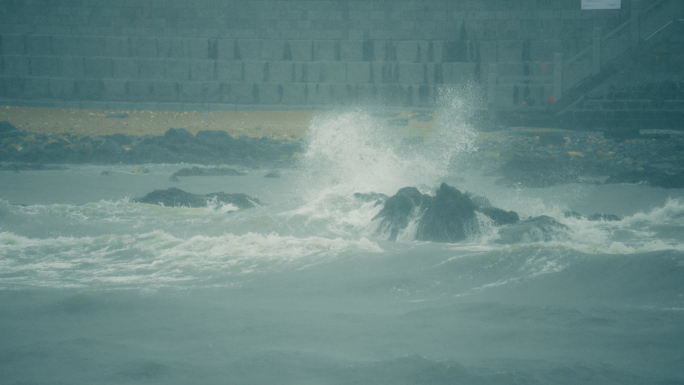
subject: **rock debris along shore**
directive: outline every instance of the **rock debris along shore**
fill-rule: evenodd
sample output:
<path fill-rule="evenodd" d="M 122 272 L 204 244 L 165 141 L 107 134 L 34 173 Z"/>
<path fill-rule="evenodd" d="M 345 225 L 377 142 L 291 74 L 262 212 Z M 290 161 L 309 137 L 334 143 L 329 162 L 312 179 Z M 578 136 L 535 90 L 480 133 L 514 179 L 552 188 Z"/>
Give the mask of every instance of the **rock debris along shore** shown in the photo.
<path fill-rule="evenodd" d="M 67 134 L 42 134 L 20 130 L 3 120 L 0 124 L 0 162 L 36 164 L 56 164 L 79 163 L 106 164 L 183 163 L 210 164 L 234 164 L 255 167 L 292 165 L 302 151 L 303 143 L 299 141 L 278 140 L 266 137 L 252 138 L 245 136 L 233 137 L 224 131 L 213 130 L 201 131 L 195 135 L 182 128 L 171 128 L 163 135 L 149 135 L 140 137 L 122 134 L 98 136 L 82 136 Z"/>
<path fill-rule="evenodd" d="M 664 188 L 684 188 L 684 134 L 676 131 L 644 134 L 624 138 L 612 135 L 607 138 L 600 132 L 586 132 L 543 129 L 510 128 L 494 132 L 480 132 L 476 145 L 478 150 L 466 158 L 466 163 L 461 166 L 480 170 L 485 174 L 499 177 L 498 184 L 510 187 L 527 187 L 538 188 L 570 183 L 641 183 Z M 83 136 L 67 134 L 41 134 L 18 129 L 8 122 L 2 121 L 0 125 L 0 163 L 0 170 L 16 171 L 54 167 L 46 165 L 77 163 L 107 164 L 188 163 L 211 165 L 231 164 L 249 167 L 279 168 L 293 166 L 304 151 L 304 142 L 268 138 L 233 137 L 224 131 L 209 130 L 200 131 L 195 135 L 182 128 L 170 128 L 162 135 L 131 136 L 120 133 L 100 136 Z"/>
<path fill-rule="evenodd" d="M 538 188 L 570 183 L 641 183 L 664 188 L 684 188 L 684 134 L 675 131 L 664 133 L 647 133 L 635 137 L 607 139 L 599 132 L 588 132 L 529 129 L 509 129 L 501 131 L 481 133 L 476 144 L 479 150 L 469 159 L 467 166 L 481 169 L 483 173 L 499 177 L 497 184 L 512 187 L 527 187 Z"/>

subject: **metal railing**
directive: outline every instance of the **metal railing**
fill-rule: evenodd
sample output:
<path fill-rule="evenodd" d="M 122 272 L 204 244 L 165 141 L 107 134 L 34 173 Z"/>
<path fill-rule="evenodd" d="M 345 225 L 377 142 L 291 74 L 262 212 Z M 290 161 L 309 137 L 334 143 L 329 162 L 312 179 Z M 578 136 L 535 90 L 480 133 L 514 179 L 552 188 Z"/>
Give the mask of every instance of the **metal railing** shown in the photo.
<path fill-rule="evenodd" d="M 556 100 L 560 99 L 564 92 L 577 86 L 593 76 L 597 75 L 606 67 L 620 56 L 634 49 L 641 43 L 650 39 L 665 30 L 677 20 L 684 16 L 684 3 L 680 0 L 659 0 L 644 9 L 641 8 L 641 0 L 632 0 L 631 18 L 604 36 L 600 28 L 594 28 L 592 45 L 583 50 L 562 65 L 562 76 L 554 84 L 554 93 Z"/>
<path fill-rule="evenodd" d="M 553 96 L 556 102 L 570 90 L 582 84 L 591 78 L 598 75 L 615 60 L 622 55 L 636 48 L 644 41 L 648 41 L 666 30 L 678 20 L 684 18 L 684 0 L 659 0 L 642 9 L 642 0 L 632 0 L 631 18 L 611 31 L 604 35 L 602 28 L 594 28 L 592 36 L 592 44 L 581 51 L 567 61 L 563 61 L 563 55 L 559 53 L 554 54 L 554 68 L 552 80 L 553 86 Z M 488 97 L 489 105 L 496 105 L 497 85 L 506 83 L 505 77 L 498 77 L 497 65 L 494 63 L 489 66 Z"/>

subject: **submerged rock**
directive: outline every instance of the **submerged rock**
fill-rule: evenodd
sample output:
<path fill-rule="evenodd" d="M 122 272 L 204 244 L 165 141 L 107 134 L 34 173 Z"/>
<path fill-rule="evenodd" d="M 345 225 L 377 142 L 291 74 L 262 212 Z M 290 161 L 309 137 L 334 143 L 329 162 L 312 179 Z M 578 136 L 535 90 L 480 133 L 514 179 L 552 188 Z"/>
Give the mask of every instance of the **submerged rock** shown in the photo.
<path fill-rule="evenodd" d="M 257 207 L 263 205 L 259 200 L 242 193 L 230 194 L 220 192 L 203 195 L 199 194 L 192 194 L 176 188 L 169 188 L 165 190 L 156 190 L 146 195 L 145 197 L 134 200 L 139 203 L 155 204 L 159 205 L 175 207 L 206 207 L 209 202 L 216 201 L 223 204 L 231 204 L 241 209 Z"/>
<path fill-rule="evenodd" d="M 281 174 L 279 170 L 274 170 L 270 171 L 264 175 L 264 178 L 280 178 L 281 176 Z"/>
<path fill-rule="evenodd" d="M 406 229 L 412 220 L 417 220 L 415 240 L 450 243 L 463 241 L 469 236 L 480 232 L 476 212 L 480 212 L 493 220 L 496 226 L 515 223 L 519 220 L 517 213 L 493 207 L 486 198 L 467 193 L 465 194 L 455 188 L 443 183 L 433 196 L 422 194 L 414 187 L 401 188 L 394 196 L 384 199 L 384 205 L 382 209 L 372 220 L 380 219 L 376 233 L 389 234 L 389 240 L 396 240 L 399 231 Z M 358 198 L 366 200 L 376 198 L 369 196 L 359 194 Z M 471 197 L 477 197 L 478 204 L 474 203 Z"/>
<path fill-rule="evenodd" d="M 537 217 L 529 218 L 514 224 L 503 227 L 499 230 L 499 239 L 495 242 L 499 243 L 508 244 L 534 242 L 546 242 L 565 238 L 570 230 L 568 227 L 557 221 L 553 218 L 548 216 L 543 215 Z"/>
<path fill-rule="evenodd" d="M 202 168 L 195 166 L 191 168 L 184 168 L 174 173 L 170 178 L 171 181 L 178 181 L 178 177 L 197 176 L 243 176 L 248 174 L 231 168 L 226 167 Z"/>

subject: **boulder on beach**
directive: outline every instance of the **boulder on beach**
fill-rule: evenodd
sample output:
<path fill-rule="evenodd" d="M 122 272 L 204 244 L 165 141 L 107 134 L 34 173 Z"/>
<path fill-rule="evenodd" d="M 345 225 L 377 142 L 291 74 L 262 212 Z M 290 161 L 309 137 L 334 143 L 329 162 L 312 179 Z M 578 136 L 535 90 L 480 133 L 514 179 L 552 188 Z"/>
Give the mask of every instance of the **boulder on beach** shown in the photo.
<path fill-rule="evenodd" d="M 211 202 L 216 202 L 222 204 L 230 204 L 241 209 L 257 207 L 263 205 L 259 200 L 242 193 L 230 194 L 222 192 L 212 193 L 203 195 L 201 194 L 192 194 L 176 188 L 169 188 L 165 190 L 156 190 L 146 195 L 145 197 L 134 200 L 139 203 L 143 203 L 152 204 L 175 207 L 205 207 Z"/>
<path fill-rule="evenodd" d="M 376 233 L 387 234 L 390 240 L 396 240 L 400 231 L 406 229 L 412 220 L 417 220 L 415 240 L 449 243 L 459 242 L 479 232 L 479 224 L 476 213 L 480 212 L 491 219 L 495 225 L 499 226 L 519 222 L 518 214 L 512 211 L 506 211 L 492 206 L 486 198 L 467 193 L 465 194 L 453 187 L 443 183 L 433 196 L 422 194 L 414 187 L 406 187 L 399 190 L 395 195 L 383 200 L 383 208 L 373 219 L 379 221 Z M 476 197 L 478 204 L 474 203 L 471 197 Z"/>

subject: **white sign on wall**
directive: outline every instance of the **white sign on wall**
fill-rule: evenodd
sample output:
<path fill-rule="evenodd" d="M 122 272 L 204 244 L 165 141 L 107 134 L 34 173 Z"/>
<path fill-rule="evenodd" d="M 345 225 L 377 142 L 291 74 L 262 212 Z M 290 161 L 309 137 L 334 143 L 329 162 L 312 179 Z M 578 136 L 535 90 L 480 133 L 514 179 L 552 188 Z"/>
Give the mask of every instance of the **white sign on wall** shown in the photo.
<path fill-rule="evenodd" d="M 610 9 L 621 9 L 621 0 L 581 0 L 581 9 L 584 10 Z"/>

